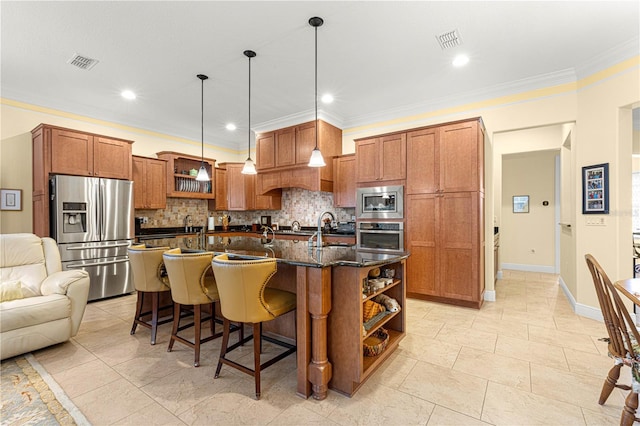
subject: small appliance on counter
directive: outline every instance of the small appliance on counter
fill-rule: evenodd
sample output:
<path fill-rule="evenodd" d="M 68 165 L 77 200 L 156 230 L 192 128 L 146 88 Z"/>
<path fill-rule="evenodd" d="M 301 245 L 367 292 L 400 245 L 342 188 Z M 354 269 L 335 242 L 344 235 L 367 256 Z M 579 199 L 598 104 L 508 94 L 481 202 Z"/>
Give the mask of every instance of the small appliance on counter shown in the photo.
<path fill-rule="evenodd" d="M 350 235 L 355 235 L 355 229 L 356 231 L 355 222 L 338 222 L 336 229 L 335 228 L 335 233 L 339 234 Z"/>

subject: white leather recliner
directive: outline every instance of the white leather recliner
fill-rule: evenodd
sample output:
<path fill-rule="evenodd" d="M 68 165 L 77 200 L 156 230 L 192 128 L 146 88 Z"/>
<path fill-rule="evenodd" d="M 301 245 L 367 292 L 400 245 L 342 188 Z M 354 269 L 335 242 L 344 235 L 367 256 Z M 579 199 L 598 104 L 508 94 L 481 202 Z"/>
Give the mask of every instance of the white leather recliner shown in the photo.
<path fill-rule="evenodd" d="M 0 303 L 0 360 L 66 341 L 77 334 L 86 306 L 90 283 L 88 273 L 82 270 L 62 271 L 60 255 L 56 242 L 50 238 L 41 238 L 32 234 L 1 234 L 0 239 L 0 292 L 2 297 Z"/>

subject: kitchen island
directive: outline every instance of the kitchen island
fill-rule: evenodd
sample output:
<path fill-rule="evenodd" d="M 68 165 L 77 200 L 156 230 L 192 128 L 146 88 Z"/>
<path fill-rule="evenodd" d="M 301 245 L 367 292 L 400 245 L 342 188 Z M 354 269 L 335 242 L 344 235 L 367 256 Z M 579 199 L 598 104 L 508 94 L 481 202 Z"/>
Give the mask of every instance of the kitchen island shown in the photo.
<path fill-rule="evenodd" d="M 409 253 L 385 254 L 360 251 L 351 246 L 341 244 L 325 246 L 321 248 L 309 247 L 307 240 L 270 239 L 220 234 L 186 238 L 146 239 L 142 241 L 149 246 L 161 246 L 178 247 L 184 250 L 204 250 L 216 253 L 227 253 L 230 257 L 249 258 L 271 257 L 277 259 L 278 271 L 269 282 L 269 286 L 295 292 L 297 296 L 297 310 L 267 323 L 263 330 L 297 341 L 297 394 L 306 398 L 325 399 L 329 386 L 349 396 L 388 357 L 405 333 L 404 311 L 400 311 L 380 320 L 380 325 L 391 326 L 393 330 L 385 351 L 372 360 L 363 359 L 361 342 L 379 327 L 372 327 L 366 334 L 362 333 L 362 303 L 386 291 L 405 307 L 404 265 Z M 363 293 L 363 287 L 370 271 L 382 268 L 392 269 L 396 272 L 391 286 Z M 354 364 L 361 368 L 356 377 L 363 380 L 346 387 L 342 383 L 352 383 L 352 377 L 340 377 L 336 374 L 347 375 Z M 345 322 L 328 321 L 334 303 L 339 309 L 335 316 Z M 345 352 L 345 339 L 355 340 L 350 345 L 355 351 Z M 332 287 L 349 295 L 334 294 Z M 329 359 L 329 352 L 336 355 L 336 361 Z"/>

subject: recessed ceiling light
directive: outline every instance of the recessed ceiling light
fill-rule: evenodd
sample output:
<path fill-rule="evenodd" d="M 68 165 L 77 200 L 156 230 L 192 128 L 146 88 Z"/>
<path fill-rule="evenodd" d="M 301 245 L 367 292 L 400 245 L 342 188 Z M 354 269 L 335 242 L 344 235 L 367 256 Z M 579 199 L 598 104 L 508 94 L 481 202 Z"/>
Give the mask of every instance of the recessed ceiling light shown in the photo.
<path fill-rule="evenodd" d="M 457 55 L 454 59 L 452 63 L 454 67 L 461 67 L 466 65 L 469 61 L 469 57 L 461 54 L 462 55 Z"/>
<path fill-rule="evenodd" d="M 121 96 L 125 98 L 125 99 L 132 100 L 136 99 L 136 94 L 130 90 L 125 90 L 121 92 Z"/>
<path fill-rule="evenodd" d="M 232 123 L 228 123 L 226 126 L 226 129 L 230 131 L 236 130 L 236 125 Z"/>
<path fill-rule="evenodd" d="M 325 94 L 321 97 L 321 101 L 324 103 L 328 104 L 333 102 L 334 98 L 331 94 Z"/>

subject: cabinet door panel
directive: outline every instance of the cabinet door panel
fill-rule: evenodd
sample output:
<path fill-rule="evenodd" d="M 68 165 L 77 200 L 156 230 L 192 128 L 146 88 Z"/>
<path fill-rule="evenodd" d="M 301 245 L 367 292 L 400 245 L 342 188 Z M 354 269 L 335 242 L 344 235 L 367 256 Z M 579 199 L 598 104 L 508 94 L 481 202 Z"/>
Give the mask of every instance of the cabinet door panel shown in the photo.
<path fill-rule="evenodd" d="M 226 169 L 216 168 L 215 171 L 215 210 L 224 210 L 228 209 L 227 174 Z"/>
<path fill-rule="evenodd" d="M 227 165 L 227 166 L 228 210 L 247 210 L 246 198 L 245 175 L 241 174 L 242 165 L 237 164 Z"/>
<path fill-rule="evenodd" d="M 423 195 L 409 195 L 405 197 L 406 227 L 405 232 L 406 250 L 412 254 L 407 260 L 407 292 L 431 295 L 438 295 L 438 265 L 437 261 L 439 208 L 439 197 L 435 194 L 425 194 Z"/>
<path fill-rule="evenodd" d="M 145 162 L 144 158 L 137 157 L 133 157 L 132 162 L 132 170 L 134 185 L 133 184 L 134 192 L 134 209 L 142 209 L 146 207 L 145 190 Z M 167 179 L 163 177 L 163 180 Z"/>
<path fill-rule="evenodd" d="M 357 182 L 369 182 L 378 180 L 379 163 L 378 146 L 378 138 L 373 138 L 371 139 L 356 141 L 356 178 Z"/>
<path fill-rule="evenodd" d="M 379 180 L 393 180 L 406 178 L 406 134 L 403 133 L 380 138 L 379 146 L 380 159 Z"/>
<path fill-rule="evenodd" d="M 305 165 L 309 162 L 312 152 L 315 147 L 316 129 L 315 122 L 311 122 L 300 125 L 296 127 L 296 165 Z"/>
<path fill-rule="evenodd" d="M 93 136 L 86 134 L 56 129 L 52 129 L 51 164 L 51 169 L 52 173 L 57 173 L 84 176 L 93 176 L 94 153 L 93 146 Z"/>
<path fill-rule="evenodd" d="M 480 190 L 479 169 L 479 145 L 485 141 L 478 141 L 478 121 L 470 121 L 441 127 L 439 144 L 440 148 L 440 188 L 445 192 L 474 191 Z"/>
<path fill-rule="evenodd" d="M 294 127 L 284 129 L 276 131 L 276 167 L 290 166 L 295 164 L 296 138 L 296 133 Z"/>
<path fill-rule="evenodd" d="M 162 161 L 153 159 L 149 159 L 146 164 L 145 183 L 145 192 L 147 208 L 158 209 L 166 207 L 166 195 L 167 191 L 166 186 L 166 161 Z"/>
<path fill-rule="evenodd" d="M 275 133 L 273 132 L 258 135 L 256 139 L 256 167 L 258 170 L 272 168 L 276 166 L 275 147 Z"/>
<path fill-rule="evenodd" d="M 334 206 L 339 207 L 356 207 L 355 166 L 355 158 L 354 154 L 349 156 L 334 158 Z"/>
<path fill-rule="evenodd" d="M 407 133 L 407 182 L 406 191 L 409 194 L 426 193 L 433 193 L 438 190 L 439 176 L 439 152 L 437 140 L 437 128 L 418 131 Z"/>
<path fill-rule="evenodd" d="M 440 211 L 441 217 L 445 218 L 440 225 L 440 279 L 442 296 L 469 301 L 478 300 L 479 287 L 479 242 L 480 238 L 478 210 L 480 206 L 479 194 L 475 192 L 462 192 L 460 193 L 446 193 L 440 198 L 441 206 Z"/>
<path fill-rule="evenodd" d="M 126 179 L 131 180 L 131 144 L 126 142 L 111 139 L 98 136 L 94 136 L 94 175 L 103 178 Z"/>

